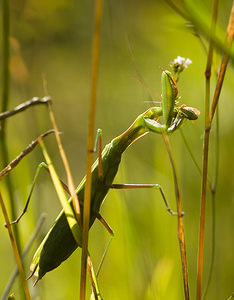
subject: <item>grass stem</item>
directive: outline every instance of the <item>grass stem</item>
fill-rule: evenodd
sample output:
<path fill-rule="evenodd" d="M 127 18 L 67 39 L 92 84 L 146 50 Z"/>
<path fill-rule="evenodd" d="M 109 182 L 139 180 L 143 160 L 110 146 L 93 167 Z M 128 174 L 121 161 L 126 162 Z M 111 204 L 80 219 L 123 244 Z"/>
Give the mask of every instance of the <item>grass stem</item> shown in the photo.
<path fill-rule="evenodd" d="M 98 74 L 99 59 L 100 51 L 101 23 L 102 17 L 102 0 L 95 0 L 95 19 L 93 39 L 92 65 L 91 93 L 90 102 L 89 122 L 88 133 L 87 151 L 86 168 L 86 182 L 84 198 L 83 224 L 83 232 L 82 236 L 83 240 L 82 245 L 81 271 L 80 290 L 80 300 L 85 300 L 86 282 L 87 259 L 88 251 L 88 234 L 89 230 L 90 210 L 91 189 L 92 181 L 92 176 L 91 171 L 93 155 L 94 141 L 94 127 L 95 121 L 96 101 Z"/>

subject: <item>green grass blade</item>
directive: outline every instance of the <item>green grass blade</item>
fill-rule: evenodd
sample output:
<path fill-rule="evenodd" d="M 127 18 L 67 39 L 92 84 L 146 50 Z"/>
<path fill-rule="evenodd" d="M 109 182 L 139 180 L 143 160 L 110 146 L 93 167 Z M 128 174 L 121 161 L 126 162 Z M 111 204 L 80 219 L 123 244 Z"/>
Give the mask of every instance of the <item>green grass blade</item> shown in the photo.
<path fill-rule="evenodd" d="M 190 16 L 189 16 L 191 20 L 194 24 L 196 26 L 208 37 L 212 40 L 219 49 L 223 52 L 228 54 L 233 61 L 234 59 L 234 54 L 231 50 L 228 44 L 224 41 L 225 31 L 217 24 L 216 32 L 214 32 L 212 27 L 210 25 L 210 17 L 209 13 L 202 4 L 201 2 L 199 5 L 199 1 L 188 0 L 184 0 L 184 2 L 187 8 L 187 10 Z"/>
<path fill-rule="evenodd" d="M 54 185 L 58 196 L 65 213 L 69 226 L 76 241 L 79 246 L 81 246 L 82 242 L 81 232 L 73 211 L 68 201 L 64 190 L 57 174 L 44 144 L 42 140 L 40 142 L 41 149 L 42 147 L 43 154 L 47 163 L 51 176 Z"/>

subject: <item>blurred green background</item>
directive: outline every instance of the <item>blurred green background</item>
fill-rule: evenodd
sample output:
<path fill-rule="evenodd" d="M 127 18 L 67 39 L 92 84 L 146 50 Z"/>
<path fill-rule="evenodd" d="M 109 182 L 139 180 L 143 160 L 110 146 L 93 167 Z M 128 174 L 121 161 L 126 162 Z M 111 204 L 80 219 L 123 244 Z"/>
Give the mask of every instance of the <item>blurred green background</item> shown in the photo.
<path fill-rule="evenodd" d="M 150 99 L 160 103 L 161 85 L 161 68 L 168 69 L 170 62 L 179 55 L 191 59 L 193 63 L 181 76 L 178 84 L 180 103 L 198 108 L 201 112 L 199 120 L 185 124 L 183 131 L 200 165 L 202 160 L 202 152 L 204 117 L 204 98 L 206 54 L 199 41 L 185 25 L 185 21 L 179 16 L 163 1 L 120 1 L 105 1 L 103 16 L 101 50 L 96 117 L 96 128 L 103 128 L 103 145 L 120 134 L 132 123 L 137 116 L 151 106 Z M 38 1 L 13 0 L 10 7 L 11 19 L 10 108 L 34 96 L 43 96 L 47 94 L 43 84 L 46 80 L 48 94 L 53 98 L 53 106 L 59 128 L 63 132 L 62 139 L 71 167 L 74 180 L 77 185 L 85 174 L 85 165 L 88 118 L 88 106 L 90 94 L 91 57 L 94 5 L 93 1 L 42 0 Z M 112 191 L 108 195 L 101 211 L 115 233 L 98 279 L 103 299 L 183 299 L 182 275 L 177 237 L 177 219 L 168 214 L 157 191 Z M 229 64 L 220 101 L 220 158 L 216 207 L 215 255 L 214 270 L 207 299 L 227 299 L 234 290 L 234 255 L 233 220 L 234 216 L 233 179 L 233 99 L 233 65 Z M 172 173 L 165 147 L 161 137 L 150 133 L 132 145 L 125 153 L 115 183 L 159 183 L 163 188 L 172 209 L 176 210 Z M 196 287 L 196 267 L 200 206 L 200 187 L 201 177 L 186 149 L 179 132 L 170 137 L 179 178 L 183 208 L 191 299 L 195 299 Z M 26 244 L 42 212 L 47 212 L 47 220 L 38 239 L 25 260 L 25 271 L 29 275 L 29 265 L 34 252 L 61 209 L 49 176 L 42 170 L 28 212 L 19 225 L 22 245 Z M 32 288 L 32 280 L 28 281 L 33 299 L 77 299 L 79 292 L 80 263 L 81 251 L 78 250 L 56 270 L 47 274 L 36 287 Z M 12 159 L 40 134 L 52 127 L 45 107 L 35 107 L 8 120 L 7 132 L 10 151 L 9 155 Z M 28 196 L 31 182 L 38 164 L 44 160 L 39 146 L 11 172 L 17 209 L 20 213 Z M 8 236 L 4 227 L 0 226 L 1 245 L 0 250 L 1 263 L 0 294 L 2 293 L 15 264 Z M 105 230 L 97 221 L 91 230 L 89 248 L 96 269 L 109 238 Z M 205 245 L 204 286 L 207 279 L 211 255 L 211 197 L 208 191 Z M 54 137 L 50 136 L 45 141 L 55 166 L 61 178 L 66 178 Z M 221 2 L 219 10 L 219 22 L 222 28 L 226 28 L 232 1 Z M 209 178 L 213 178 L 215 143 L 213 130 L 211 134 Z M 204 8 L 209 13 L 212 7 L 211 1 L 205 1 Z M 18 300 L 18 287 L 16 283 L 12 289 Z M 215 67 L 219 64 L 220 57 L 214 56 Z M 215 75 L 212 79 L 212 91 L 215 85 Z M 139 71 L 145 83 L 136 75 Z M 7 200 L 7 191 L 3 195 Z M 1 214 L 1 225 L 4 222 Z"/>

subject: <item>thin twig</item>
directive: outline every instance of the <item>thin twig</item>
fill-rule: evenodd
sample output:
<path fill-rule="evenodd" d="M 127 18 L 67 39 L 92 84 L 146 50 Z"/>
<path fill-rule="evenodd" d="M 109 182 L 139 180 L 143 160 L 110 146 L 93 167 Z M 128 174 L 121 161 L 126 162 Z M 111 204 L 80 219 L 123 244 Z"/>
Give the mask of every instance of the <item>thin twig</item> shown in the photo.
<path fill-rule="evenodd" d="M 182 129 L 180 128 L 179 132 L 180 132 L 182 138 L 187 150 L 189 153 L 191 158 L 197 169 L 201 176 L 202 172 L 201 167 L 199 165 L 191 148 L 185 137 Z"/>
<path fill-rule="evenodd" d="M 11 243 L 12 247 L 16 262 L 18 267 L 21 280 L 25 295 L 25 296 L 27 300 L 31 300 L 31 299 L 28 288 L 24 273 L 23 268 L 20 257 L 18 249 L 13 235 L 12 229 L 10 224 L 9 219 L 7 212 L 2 196 L 1 191 L 0 192 L 0 204 L 5 220 L 7 228 Z"/>
<path fill-rule="evenodd" d="M 22 103 L 14 108 L 14 109 L 0 113 L 0 120 L 5 120 L 5 119 L 15 115 L 16 114 L 21 112 L 27 109 L 32 106 L 37 105 L 43 104 L 47 104 L 52 101 L 51 98 L 47 97 L 40 98 L 38 97 L 33 97 L 33 98 L 27 101 Z"/>
<path fill-rule="evenodd" d="M 40 140 L 52 133 L 54 133 L 54 130 L 50 130 L 41 135 L 35 140 L 30 143 L 20 154 L 5 167 L 0 173 L 0 181 L 15 167 L 16 167 L 21 160 L 35 148 L 38 144 Z"/>

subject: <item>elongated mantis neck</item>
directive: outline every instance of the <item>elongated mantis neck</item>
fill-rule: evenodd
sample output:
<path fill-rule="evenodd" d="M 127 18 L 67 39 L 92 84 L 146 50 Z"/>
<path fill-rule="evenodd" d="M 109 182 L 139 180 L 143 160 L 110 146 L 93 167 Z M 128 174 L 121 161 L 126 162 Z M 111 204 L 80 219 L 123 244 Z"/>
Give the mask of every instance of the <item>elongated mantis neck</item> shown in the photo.
<path fill-rule="evenodd" d="M 150 119 L 155 121 L 159 120 L 158 119 L 162 114 L 162 109 L 157 107 L 152 107 L 138 117 L 128 129 L 123 133 L 119 136 L 113 139 L 111 143 L 115 147 L 116 151 L 120 152 L 120 153 L 124 152 L 126 148 L 139 138 L 143 136 L 152 130 L 150 130 L 145 121 L 145 119 Z M 157 132 L 160 133 L 160 130 Z"/>

